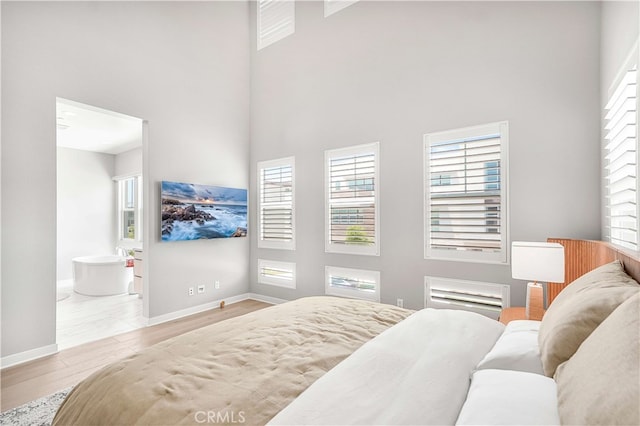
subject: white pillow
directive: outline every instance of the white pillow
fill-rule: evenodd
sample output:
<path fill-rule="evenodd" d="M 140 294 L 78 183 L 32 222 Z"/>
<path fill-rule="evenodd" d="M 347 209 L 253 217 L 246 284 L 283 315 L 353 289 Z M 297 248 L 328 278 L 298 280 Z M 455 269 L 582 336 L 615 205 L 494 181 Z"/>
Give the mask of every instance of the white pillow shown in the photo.
<path fill-rule="evenodd" d="M 538 340 L 538 332 L 540 325 L 540 321 L 522 320 L 508 322 L 503 333 L 494 346 L 486 355 L 476 368 L 477 370 L 490 369 L 512 370 L 521 371 L 539 374 L 544 374 L 540 354 Z"/>
<path fill-rule="evenodd" d="M 478 424 L 491 425 L 560 425 L 556 393 L 556 385 L 554 380 L 543 375 L 517 371 L 501 370 L 487 370 L 475 371 L 466 400 L 455 424 L 466 425 Z"/>

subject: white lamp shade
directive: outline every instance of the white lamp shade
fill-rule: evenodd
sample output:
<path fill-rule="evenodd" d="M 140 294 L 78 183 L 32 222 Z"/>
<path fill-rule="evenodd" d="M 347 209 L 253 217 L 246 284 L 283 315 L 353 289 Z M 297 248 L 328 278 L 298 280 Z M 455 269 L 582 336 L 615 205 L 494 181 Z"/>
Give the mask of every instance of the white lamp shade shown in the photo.
<path fill-rule="evenodd" d="M 564 249 L 562 245 L 557 243 L 529 242 L 512 242 L 512 278 L 532 281 L 553 282 L 564 282 Z"/>

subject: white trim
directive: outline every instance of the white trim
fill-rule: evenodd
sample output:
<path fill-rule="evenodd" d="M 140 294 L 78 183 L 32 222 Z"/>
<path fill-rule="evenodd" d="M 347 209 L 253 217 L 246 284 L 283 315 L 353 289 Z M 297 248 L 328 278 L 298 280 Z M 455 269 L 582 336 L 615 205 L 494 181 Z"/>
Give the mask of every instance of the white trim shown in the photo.
<path fill-rule="evenodd" d="M 274 305 L 280 304 L 288 302 L 288 300 L 262 295 L 255 293 L 248 293 L 248 297 L 249 299 L 258 301 Z"/>
<path fill-rule="evenodd" d="M 379 271 L 348 268 L 329 266 L 325 266 L 325 294 L 327 295 L 367 300 L 376 302 L 380 302 L 380 273 Z M 331 275 L 340 275 L 351 278 L 358 279 L 364 279 L 373 280 L 375 283 L 375 291 L 373 292 L 355 289 L 341 288 L 331 287 L 329 279 Z"/>
<path fill-rule="evenodd" d="M 295 175 L 295 157 L 292 156 L 283 158 L 271 160 L 261 161 L 257 163 L 257 203 L 257 228 L 258 248 L 282 249 L 289 250 L 295 250 L 296 246 L 296 198 L 295 194 L 296 190 Z M 262 239 L 262 219 L 261 215 L 262 211 L 261 195 L 262 181 L 262 177 L 261 170 L 268 168 L 282 167 L 285 166 L 291 166 L 291 209 L 292 215 L 291 219 L 292 237 L 291 241 L 275 241 Z"/>
<path fill-rule="evenodd" d="M 274 286 L 291 289 L 296 289 L 296 264 L 292 262 L 284 262 L 258 258 L 257 266 L 257 283 Z M 263 268 L 273 268 L 292 271 L 291 280 L 281 279 L 271 276 L 266 276 L 262 274 Z"/>
<path fill-rule="evenodd" d="M 502 121 L 487 124 L 425 134 L 423 138 L 423 233 L 424 259 L 462 261 L 475 263 L 496 264 L 509 264 L 510 259 L 509 240 L 509 219 L 510 209 L 508 184 L 509 186 L 509 121 Z M 431 248 L 429 240 L 431 222 L 429 213 L 430 209 L 429 160 L 429 155 L 431 143 L 449 140 L 461 139 L 489 132 L 496 132 L 500 134 L 500 143 L 501 175 L 500 186 L 501 208 L 501 224 L 500 228 L 501 240 L 500 253 L 493 253 L 477 251 L 447 250 L 439 250 Z"/>
<path fill-rule="evenodd" d="M 236 296 L 227 297 L 203 304 L 157 316 L 149 318 L 148 323 L 149 326 L 155 325 L 174 320 L 213 309 L 219 308 L 220 302 L 224 301 L 226 305 L 232 304 L 249 299 L 248 293 L 244 293 Z"/>
<path fill-rule="evenodd" d="M 112 179 L 114 181 L 119 181 L 124 180 L 135 177 L 142 177 L 142 173 L 140 172 L 134 172 L 130 173 L 121 175 L 113 176 Z"/>
<path fill-rule="evenodd" d="M 0 359 L 0 368 L 2 369 L 38 359 L 40 358 L 58 353 L 58 345 L 56 344 L 49 345 L 6 356 Z"/>
<path fill-rule="evenodd" d="M 380 256 L 380 192 L 380 142 L 374 142 L 343 148 L 325 150 L 324 167 L 325 207 L 325 252 L 332 253 L 352 254 Z M 374 154 L 374 214 L 375 218 L 374 227 L 374 244 L 366 246 L 361 245 L 335 244 L 331 243 L 331 222 L 332 218 L 330 201 L 331 193 L 330 168 L 330 159 L 338 157 L 345 157 L 354 156 L 360 154 L 372 153 Z"/>

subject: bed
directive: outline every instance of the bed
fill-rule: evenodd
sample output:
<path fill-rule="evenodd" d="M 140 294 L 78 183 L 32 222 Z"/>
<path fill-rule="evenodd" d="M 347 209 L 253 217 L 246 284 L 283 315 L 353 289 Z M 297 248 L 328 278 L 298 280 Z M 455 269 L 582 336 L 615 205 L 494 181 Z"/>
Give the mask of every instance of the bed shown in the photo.
<path fill-rule="evenodd" d="M 424 309 L 416 312 L 384 304 L 329 297 L 304 298 L 208 326 L 161 343 L 108 366 L 78 384 L 68 396 L 54 418 L 53 425 L 104 425 L 251 424 L 295 425 L 308 424 L 639 424 L 639 385 L 640 285 L 623 271 L 637 270 L 638 258 L 604 243 L 583 242 L 613 250 L 606 257 L 573 250 L 573 240 L 553 240 L 565 245 L 568 266 L 579 252 L 586 273 L 572 283 L 556 283 L 561 286 L 542 321 L 513 321 L 506 326 L 497 321 L 466 311 Z"/>

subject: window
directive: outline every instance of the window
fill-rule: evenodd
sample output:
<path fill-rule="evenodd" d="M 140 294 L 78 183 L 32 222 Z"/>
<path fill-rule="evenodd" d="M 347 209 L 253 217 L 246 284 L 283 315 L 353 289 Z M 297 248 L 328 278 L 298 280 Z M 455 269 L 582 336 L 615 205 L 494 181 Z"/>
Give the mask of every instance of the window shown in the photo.
<path fill-rule="evenodd" d="M 379 143 L 373 143 L 354 147 L 325 151 L 325 157 L 326 241 L 325 247 L 327 252 L 372 255 L 379 255 L 378 189 L 379 185 L 378 174 Z"/>
<path fill-rule="evenodd" d="M 499 317 L 501 310 L 510 306 L 510 285 L 470 281 L 452 279 L 437 277 L 425 276 L 425 308 L 461 309 L 479 313 L 486 316 L 496 319 Z"/>
<path fill-rule="evenodd" d="M 324 0 L 324 16 L 327 17 L 353 4 L 359 0 Z"/>
<path fill-rule="evenodd" d="M 430 134 L 424 136 L 425 168 L 425 258 L 429 258 L 496 263 L 507 263 L 508 256 L 507 237 L 508 224 L 507 217 L 507 174 L 508 122 L 502 122 Z"/>
<path fill-rule="evenodd" d="M 606 228 L 605 232 L 610 242 L 638 251 L 638 206 L 637 197 L 638 191 L 637 168 L 637 62 L 633 62 L 624 74 L 616 86 L 605 107 L 605 168 L 604 173 L 606 181 Z"/>
<path fill-rule="evenodd" d="M 119 240 L 131 240 L 142 241 L 142 176 L 132 176 L 134 177 L 116 178 L 118 189 L 118 236 Z"/>
<path fill-rule="evenodd" d="M 293 0 L 289 1 L 281 0 L 258 0 L 257 7 L 257 38 L 257 49 L 259 50 L 276 42 L 295 32 L 295 4 Z"/>
<path fill-rule="evenodd" d="M 374 271 L 326 266 L 325 271 L 325 291 L 327 295 L 355 298 L 380 302 L 380 272 Z"/>
<path fill-rule="evenodd" d="M 295 165 L 293 156 L 283 159 L 259 162 L 257 167 L 258 171 L 258 247 L 265 248 L 295 249 L 295 216 L 294 203 L 295 199 L 294 182 Z"/>
<path fill-rule="evenodd" d="M 258 281 L 259 283 L 294 289 L 296 288 L 296 268 L 295 263 L 283 262 L 262 259 L 258 259 Z"/>

